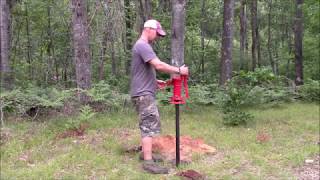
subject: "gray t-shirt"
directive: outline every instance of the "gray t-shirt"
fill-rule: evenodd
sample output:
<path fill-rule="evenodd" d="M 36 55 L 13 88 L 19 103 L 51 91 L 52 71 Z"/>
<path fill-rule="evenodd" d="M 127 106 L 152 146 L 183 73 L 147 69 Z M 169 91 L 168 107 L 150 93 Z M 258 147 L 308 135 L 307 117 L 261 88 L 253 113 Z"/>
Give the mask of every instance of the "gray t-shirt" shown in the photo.
<path fill-rule="evenodd" d="M 135 44 L 132 49 L 131 73 L 131 90 L 130 95 L 131 93 L 131 97 L 134 97 L 146 95 L 155 95 L 157 83 L 156 82 L 156 72 L 152 65 L 148 62 L 151 60 L 157 57 L 150 44 L 144 41 L 139 39 Z"/>

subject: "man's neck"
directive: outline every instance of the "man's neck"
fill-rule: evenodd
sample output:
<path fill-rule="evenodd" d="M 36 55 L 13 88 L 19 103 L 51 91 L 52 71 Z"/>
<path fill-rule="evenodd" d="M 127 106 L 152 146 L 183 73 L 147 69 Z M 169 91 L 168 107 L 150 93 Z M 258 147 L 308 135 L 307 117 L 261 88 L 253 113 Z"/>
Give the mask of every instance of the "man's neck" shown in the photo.
<path fill-rule="evenodd" d="M 143 34 L 142 34 L 139 39 L 148 43 L 150 43 L 147 37 Z"/>

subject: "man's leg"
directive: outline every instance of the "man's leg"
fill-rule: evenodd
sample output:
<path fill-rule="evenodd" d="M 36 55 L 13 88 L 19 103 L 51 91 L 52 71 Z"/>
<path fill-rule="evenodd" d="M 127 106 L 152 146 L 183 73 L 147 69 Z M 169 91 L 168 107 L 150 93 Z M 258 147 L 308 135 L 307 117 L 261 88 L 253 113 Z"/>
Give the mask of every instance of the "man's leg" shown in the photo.
<path fill-rule="evenodd" d="M 152 137 L 146 136 L 147 137 L 143 137 L 142 140 L 142 148 L 144 160 L 152 160 Z"/>

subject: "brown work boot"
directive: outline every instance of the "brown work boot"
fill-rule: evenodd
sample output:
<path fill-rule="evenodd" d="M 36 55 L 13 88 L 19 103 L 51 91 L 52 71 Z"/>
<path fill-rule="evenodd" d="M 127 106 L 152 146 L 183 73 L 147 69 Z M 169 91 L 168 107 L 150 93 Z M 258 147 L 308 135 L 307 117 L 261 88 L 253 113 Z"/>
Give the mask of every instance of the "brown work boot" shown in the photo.
<path fill-rule="evenodd" d="M 154 164 L 156 163 L 152 161 L 154 160 L 147 160 L 143 162 L 143 169 L 148 172 L 154 174 L 167 174 L 169 173 L 169 169 L 165 167 L 162 167 L 156 164 Z"/>
<path fill-rule="evenodd" d="M 155 162 L 163 162 L 163 157 L 161 155 L 157 154 L 152 154 L 152 160 Z M 139 155 L 139 160 L 144 160 L 144 156 L 142 151 Z"/>

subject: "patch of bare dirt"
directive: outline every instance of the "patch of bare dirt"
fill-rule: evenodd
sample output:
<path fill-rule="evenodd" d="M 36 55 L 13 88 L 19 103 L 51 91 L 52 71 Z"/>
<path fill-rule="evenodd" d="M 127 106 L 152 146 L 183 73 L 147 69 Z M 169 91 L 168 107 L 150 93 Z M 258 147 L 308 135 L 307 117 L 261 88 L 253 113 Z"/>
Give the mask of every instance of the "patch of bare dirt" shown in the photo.
<path fill-rule="evenodd" d="M 83 136 L 85 134 L 85 130 L 89 127 L 89 124 L 81 124 L 80 127 L 71 129 L 69 129 L 61 133 L 56 136 L 56 139 L 62 139 L 70 137 L 76 137 Z"/>
<path fill-rule="evenodd" d="M 195 154 L 202 154 L 215 155 L 218 151 L 213 147 L 206 144 L 205 144 L 203 140 L 199 138 L 197 139 L 193 139 L 189 136 L 181 136 L 180 139 L 180 158 L 181 162 L 183 162 L 187 163 L 192 161 L 192 155 Z M 175 160 L 176 156 L 176 140 L 175 136 L 167 135 L 163 135 L 165 136 L 160 136 L 154 137 L 153 142 L 153 152 L 160 154 L 163 158 L 165 160 L 172 162 Z M 129 153 L 137 153 L 141 151 L 142 150 L 141 146 L 129 145 L 124 145 L 124 152 Z"/>
<path fill-rule="evenodd" d="M 266 132 L 261 131 L 259 132 L 258 133 L 256 137 L 257 142 L 261 143 L 265 143 L 270 141 L 271 137 L 271 135 L 270 135 Z"/>
<path fill-rule="evenodd" d="M 133 139 L 137 134 L 137 130 L 134 130 L 126 128 L 113 128 L 112 130 L 111 128 L 111 133 L 118 139 L 119 139 L 120 142 L 128 142 L 132 140 L 133 140 Z"/>
<path fill-rule="evenodd" d="M 304 165 L 300 167 L 295 168 L 294 171 L 295 176 L 300 180 L 319 180 L 320 178 L 320 154 L 319 154 L 313 158 L 307 159 L 305 161 Z"/>
<path fill-rule="evenodd" d="M 206 144 L 205 144 L 203 140 L 199 138 L 197 139 L 193 139 L 189 136 L 181 136 L 180 139 L 180 160 L 183 161 L 187 162 L 191 162 L 193 153 L 204 154 L 214 154 L 217 152 L 215 148 Z M 171 161 L 175 159 L 176 153 L 176 140 L 175 136 L 167 135 L 163 136 L 159 136 L 154 138 L 153 141 L 153 151 L 160 153 L 166 160 Z"/>
<path fill-rule="evenodd" d="M 183 177 L 183 179 L 188 180 L 205 180 L 205 176 L 202 174 L 194 170 L 188 170 L 180 172 L 179 172 L 175 175 Z"/>

